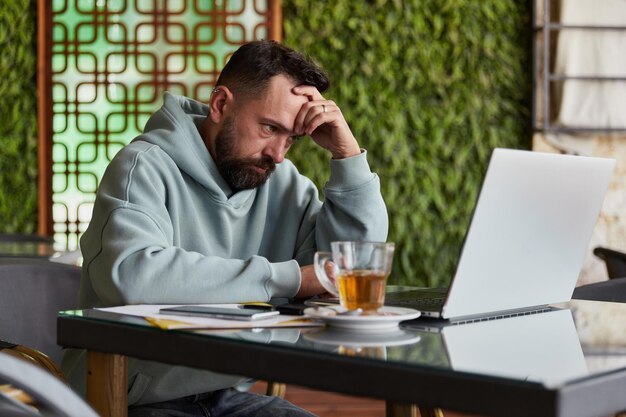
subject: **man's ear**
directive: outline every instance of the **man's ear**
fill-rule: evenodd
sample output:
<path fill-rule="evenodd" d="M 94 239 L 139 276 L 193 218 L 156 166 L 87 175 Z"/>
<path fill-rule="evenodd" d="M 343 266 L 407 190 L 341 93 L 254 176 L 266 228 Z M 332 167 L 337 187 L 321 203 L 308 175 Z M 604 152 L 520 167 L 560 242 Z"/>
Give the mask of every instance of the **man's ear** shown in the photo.
<path fill-rule="evenodd" d="M 225 116 L 225 112 L 229 110 L 232 106 L 233 98 L 232 92 L 228 88 L 224 86 L 216 86 L 213 90 L 209 102 L 210 116 L 212 121 L 215 123 L 219 123 L 223 120 Z"/>

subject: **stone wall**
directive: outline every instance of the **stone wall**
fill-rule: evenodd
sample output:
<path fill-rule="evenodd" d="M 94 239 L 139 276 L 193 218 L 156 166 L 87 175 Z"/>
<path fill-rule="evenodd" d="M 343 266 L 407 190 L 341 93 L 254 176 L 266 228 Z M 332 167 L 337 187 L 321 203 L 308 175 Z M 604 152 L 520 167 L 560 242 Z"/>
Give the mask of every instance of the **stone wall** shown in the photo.
<path fill-rule="evenodd" d="M 564 135 L 535 134 L 533 138 L 533 150 L 544 152 L 581 154 L 581 155 L 613 158 L 617 159 L 615 171 L 590 243 L 588 253 L 579 277 L 578 285 L 587 284 L 608 279 L 604 262 L 591 253 L 595 247 L 602 246 L 617 250 L 626 251 L 626 213 L 624 209 L 626 201 L 626 136 L 604 136 L 584 137 Z"/>

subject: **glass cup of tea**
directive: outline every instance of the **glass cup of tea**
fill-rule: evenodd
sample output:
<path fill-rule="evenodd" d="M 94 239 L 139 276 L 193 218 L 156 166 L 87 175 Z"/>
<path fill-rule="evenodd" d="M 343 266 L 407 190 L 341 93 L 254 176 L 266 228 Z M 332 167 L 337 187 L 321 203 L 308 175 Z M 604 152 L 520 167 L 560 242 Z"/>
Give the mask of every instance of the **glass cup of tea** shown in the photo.
<path fill-rule="evenodd" d="M 373 314 L 384 305 L 386 283 L 391 270 L 395 247 L 395 243 L 377 242 L 345 241 L 331 242 L 331 252 L 316 252 L 314 258 L 314 265 L 316 276 L 324 288 L 330 293 L 339 298 L 341 305 L 348 310 L 362 309 L 365 314 Z"/>

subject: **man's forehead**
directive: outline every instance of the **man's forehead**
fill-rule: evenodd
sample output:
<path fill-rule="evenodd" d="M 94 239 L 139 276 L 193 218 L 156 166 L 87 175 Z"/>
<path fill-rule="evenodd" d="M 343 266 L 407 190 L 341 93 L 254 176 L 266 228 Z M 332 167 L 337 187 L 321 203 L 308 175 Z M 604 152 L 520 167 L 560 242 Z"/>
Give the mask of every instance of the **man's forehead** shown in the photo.
<path fill-rule="evenodd" d="M 256 112 L 259 116 L 275 119 L 288 128 L 292 129 L 296 117 L 302 106 L 309 100 L 306 96 L 295 94 L 292 89 L 298 84 L 289 78 L 281 75 L 272 78 L 269 83 L 263 95 L 256 103 L 257 107 Z"/>
<path fill-rule="evenodd" d="M 305 96 L 293 93 L 293 88 L 298 85 L 295 80 L 284 75 L 278 75 L 271 78 L 265 91 L 264 97 L 269 100 L 281 100 L 285 102 L 296 103 L 301 107 L 309 99 Z"/>

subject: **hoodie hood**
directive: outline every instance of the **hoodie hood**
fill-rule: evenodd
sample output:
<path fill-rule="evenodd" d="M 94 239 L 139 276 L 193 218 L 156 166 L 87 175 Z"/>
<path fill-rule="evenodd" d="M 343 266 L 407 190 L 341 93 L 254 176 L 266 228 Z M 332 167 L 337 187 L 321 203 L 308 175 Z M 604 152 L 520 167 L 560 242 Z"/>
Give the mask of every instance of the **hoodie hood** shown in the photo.
<path fill-rule="evenodd" d="M 221 200 L 227 199 L 234 193 L 221 175 L 206 146 L 198 130 L 208 115 L 209 109 L 207 105 L 183 96 L 178 96 L 165 92 L 163 106 L 151 116 L 145 126 L 143 134 L 137 137 L 134 141 L 144 141 L 158 146 L 169 155 L 179 168 L 202 186 Z M 252 190 L 246 190 L 238 193 L 239 198 L 247 198 Z"/>

